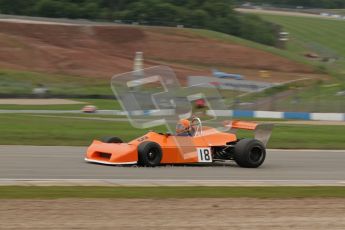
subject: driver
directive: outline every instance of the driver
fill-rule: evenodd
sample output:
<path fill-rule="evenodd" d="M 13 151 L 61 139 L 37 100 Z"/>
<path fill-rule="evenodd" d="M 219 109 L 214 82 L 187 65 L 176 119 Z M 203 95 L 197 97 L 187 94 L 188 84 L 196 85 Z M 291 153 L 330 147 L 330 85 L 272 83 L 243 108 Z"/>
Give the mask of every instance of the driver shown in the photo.
<path fill-rule="evenodd" d="M 189 120 L 185 119 L 182 119 L 177 123 L 176 128 L 176 132 L 177 136 L 192 136 L 192 130 L 191 125 Z"/>

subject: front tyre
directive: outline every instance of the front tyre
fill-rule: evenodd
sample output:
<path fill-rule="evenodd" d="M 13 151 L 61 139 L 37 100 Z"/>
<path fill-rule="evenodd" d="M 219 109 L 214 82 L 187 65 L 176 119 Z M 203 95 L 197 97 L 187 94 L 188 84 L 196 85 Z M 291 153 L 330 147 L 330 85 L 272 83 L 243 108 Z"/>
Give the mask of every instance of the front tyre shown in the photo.
<path fill-rule="evenodd" d="M 162 157 L 162 150 L 160 146 L 157 143 L 153 142 L 144 142 L 138 145 L 138 164 L 143 166 L 154 167 L 159 165 L 161 161 Z"/>
<path fill-rule="evenodd" d="M 112 137 L 104 137 L 100 140 L 104 143 L 123 143 L 123 141 L 118 137 L 114 136 Z"/>
<path fill-rule="evenodd" d="M 266 152 L 265 147 L 261 141 L 254 139 L 243 139 L 238 142 L 237 142 L 235 146 L 234 157 L 235 162 L 241 167 L 252 168 L 256 168 L 260 166 L 264 161 L 266 156 Z"/>

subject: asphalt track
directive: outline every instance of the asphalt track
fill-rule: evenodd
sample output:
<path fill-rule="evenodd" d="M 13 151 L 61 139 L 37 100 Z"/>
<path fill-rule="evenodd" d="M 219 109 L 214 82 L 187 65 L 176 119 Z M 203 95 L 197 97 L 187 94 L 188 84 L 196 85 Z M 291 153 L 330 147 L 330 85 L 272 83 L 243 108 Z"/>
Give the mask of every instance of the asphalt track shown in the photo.
<path fill-rule="evenodd" d="M 136 167 L 130 167 L 108 166 L 83 162 L 86 147 L 24 146 L 0 146 L 0 184 L 10 184 L 14 181 L 23 183 L 33 181 L 43 181 L 51 183 L 64 182 L 68 181 L 73 184 L 97 183 L 102 181 L 105 183 L 125 185 L 132 184 L 144 185 L 147 184 L 170 184 L 168 185 L 192 183 L 201 185 L 210 184 L 217 184 L 219 185 L 244 183 L 257 184 L 263 183 L 276 184 L 302 184 L 345 185 L 345 150 L 334 151 L 322 150 L 268 150 L 266 161 L 260 168 L 252 169 L 240 168 L 235 163 L 226 165 L 222 164 L 214 166 L 163 166 L 154 168 Z"/>

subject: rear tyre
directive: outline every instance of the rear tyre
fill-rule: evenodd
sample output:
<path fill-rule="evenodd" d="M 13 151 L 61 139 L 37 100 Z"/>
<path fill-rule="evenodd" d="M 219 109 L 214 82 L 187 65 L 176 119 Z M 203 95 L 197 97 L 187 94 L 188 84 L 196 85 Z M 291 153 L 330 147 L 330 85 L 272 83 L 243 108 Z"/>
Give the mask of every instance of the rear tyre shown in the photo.
<path fill-rule="evenodd" d="M 261 141 L 254 139 L 243 139 L 238 142 L 237 142 L 235 146 L 234 157 L 235 162 L 241 167 L 252 168 L 256 168 L 260 166 L 264 161 L 266 156 L 266 152 L 265 147 Z"/>
<path fill-rule="evenodd" d="M 162 151 L 161 147 L 156 143 L 154 142 L 144 142 L 138 145 L 138 164 L 142 166 L 154 167 L 159 165 L 161 161 L 162 157 Z"/>
<path fill-rule="evenodd" d="M 111 137 L 105 137 L 101 139 L 102 142 L 107 143 L 123 143 L 123 141 L 118 137 L 115 136 Z"/>

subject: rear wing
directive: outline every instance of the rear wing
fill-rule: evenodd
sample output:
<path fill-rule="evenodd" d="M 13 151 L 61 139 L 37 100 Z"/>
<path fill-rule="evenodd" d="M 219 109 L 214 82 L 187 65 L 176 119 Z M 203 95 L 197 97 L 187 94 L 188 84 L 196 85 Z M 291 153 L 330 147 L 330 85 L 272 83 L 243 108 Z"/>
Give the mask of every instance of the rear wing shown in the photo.
<path fill-rule="evenodd" d="M 274 125 L 269 123 L 263 123 L 259 124 L 254 122 L 240 121 L 238 121 L 234 120 L 236 121 L 231 121 L 230 127 L 231 126 L 230 132 L 232 133 L 236 133 L 238 129 L 247 130 L 253 130 L 255 139 L 259 140 L 266 146 L 270 138 Z"/>

